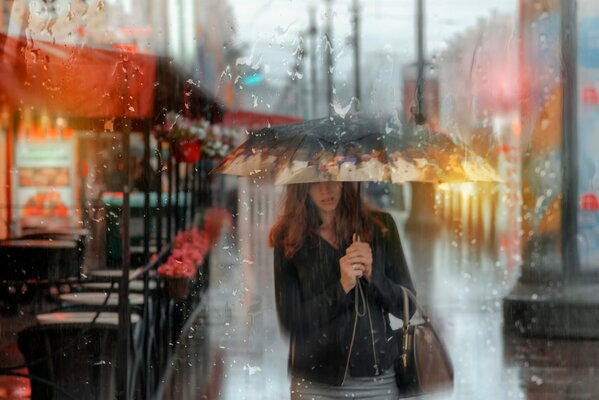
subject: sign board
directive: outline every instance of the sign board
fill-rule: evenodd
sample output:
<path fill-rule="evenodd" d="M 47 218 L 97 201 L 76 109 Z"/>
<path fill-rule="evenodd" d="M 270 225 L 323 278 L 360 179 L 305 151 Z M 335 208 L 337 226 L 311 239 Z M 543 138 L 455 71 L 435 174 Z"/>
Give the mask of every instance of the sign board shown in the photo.
<path fill-rule="evenodd" d="M 72 136 L 65 138 L 61 137 L 31 140 L 20 134 L 15 144 L 13 196 L 14 212 L 13 216 L 16 227 L 20 231 L 25 228 L 31 228 L 56 227 L 72 225 L 74 218 L 75 197 L 74 192 L 74 166 L 75 142 Z"/>

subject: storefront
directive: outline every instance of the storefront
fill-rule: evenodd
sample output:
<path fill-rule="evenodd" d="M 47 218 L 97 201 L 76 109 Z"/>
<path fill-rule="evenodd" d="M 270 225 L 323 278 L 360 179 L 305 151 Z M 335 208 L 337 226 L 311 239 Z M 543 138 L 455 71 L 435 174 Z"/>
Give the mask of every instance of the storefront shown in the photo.
<path fill-rule="evenodd" d="M 155 387 L 161 369 L 170 353 L 169 346 L 189 311 L 199 301 L 200 287 L 206 284 L 204 268 L 218 230 L 202 231 L 206 218 L 196 225 L 194 207 L 198 209 L 199 190 L 206 190 L 207 169 L 175 159 L 173 142 L 167 137 L 151 140 L 155 126 L 164 123 L 168 111 L 211 123 L 222 117 L 223 107 L 198 86 L 190 87 L 170 62 L 149 55 L 86 47 L 73 47 L 36 40 L 31 41 L 1 36 L 0 105 L 4 111 L 0 140 L 2 183 L 2 235 L 9 240 L 0 241 L 0 254 L 4 268 L 0 280 L 3 302 L 18 302 L 24 300 L 23 293 L 32 293 L 34 297 L 52 296 L 57 304 L 101 308 L 109 324 L 98 339 L 111 337 L 111 360 L 103 373 L 91 366 L 76 373 L 107 374 L 106 389 L 125 399 L 134 391 L 147 398 Z M 50 369 L 66 369 L 71 361 L 65 359 L 52 366 L 53 359 L 31 345 L 43 338 L 57 340 L 47 351 L 60 344 L 63 337 L 84 337 L 94 329 L 104 329 L 102 324 L 95 325 L 100 313 L 88 321 L 90 327 L 63 325 L 82 320 L 84 314 L 35 314 L 38 323 L 19 333 L 19 346 L 26 360 L 42 358 L 46 361 L 31 372 L 32 376 L 45 376 Z M 203 244 L 186 276 L 194 289 L 172 300 L 167 295 L 166 277 L 156 274 L 175 246 L 183 246 L 188 236 Z M 108 227 L 99 216 L 108 191 L 121 201 L 111 205 L 114 215 L 112 228 L 120 245 L 119 259 L 110 270 L 98 255 L 104 254 Z M 65 385 L 84 398 L 89 385 L 61 382 L 40 386 L 32 379 L 35 396 L 45 396 Z M 169 200 L 150 210 L 150 191 Z M 141 249 L 133 251 L 131 236 L 141 242 Z M 151 219 L 163 227 L 150 233 Z M 171 311 L 173 301 L 182 301 L 186 305 Z M 151 185 L 152 169 L 157 174 L 156 185 Z M 154 331 L 160 315 L 165 321 Z M 93 267 L 85 262 L 90 259 L 97 261 Z M 133 204 L 129 195 L 138 191 Z M 94 351 L 82 345 L 80 352 Z M 157 354 L 146 357 L 151 347 Z M 132 265 L 134 251 L 138 260 Z M 139 223 L 132 224 L 132 214 Z M 178 196 L 189 192 L 195 196 Z"/>
<path fill-rule="evenodd" d="M 520 25 L 522 37 L 521 44 L 522 186 L 522 228 L 523 252 L 522 272 L 518 284 L 504 301 L 504 316 L 507 329 L 526 334 L 581 338 L 597 338 L 599 334 L 595 322 L 599 314 L 599 304 L 595 295 L 599 278 L 599 244 L 596 237 L 599 229 L 597 175 L 596 167 L 597 105 L 595 90 L 599 68 L 596 40 L 599 21 L 591 1 L 564 2 L 554 0 L 541 2 L 521 1 Z"/>

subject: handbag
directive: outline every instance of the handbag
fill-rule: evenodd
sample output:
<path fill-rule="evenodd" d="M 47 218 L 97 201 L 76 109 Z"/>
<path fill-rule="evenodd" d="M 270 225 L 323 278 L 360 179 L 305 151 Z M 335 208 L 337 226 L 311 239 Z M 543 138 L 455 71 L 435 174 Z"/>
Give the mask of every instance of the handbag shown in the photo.
<path fill-rule="evenodd" d="M 394 367 L 396 375 L 396 381 L 401 397 L 408 397 L 424 395 L 429 393 L 453 389 L 453 367 L 445 347 L 436 333 L 429 318 L 417 302 L 414 294 L 402 286 L 404 305 L 403 327 L 394 331 L 395 340 L 399 348 L 399 353 L 394 362 Z M 411 323 L 409 308 L 410 300 L 414 303 L 422 318 L 418 323 Z"/>

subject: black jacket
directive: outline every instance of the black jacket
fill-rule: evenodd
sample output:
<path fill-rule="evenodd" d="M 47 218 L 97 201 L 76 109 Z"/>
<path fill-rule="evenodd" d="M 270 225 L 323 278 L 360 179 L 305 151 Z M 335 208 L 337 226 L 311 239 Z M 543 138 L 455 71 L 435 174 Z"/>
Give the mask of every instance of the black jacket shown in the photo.
<path fill-rule="evenodd" d="M 396 225 L 389 213 L 377 212 L 373 216 L 381 221 L 385 229 L 375 226 L 372 243 L 373 263 L 372 279 L 369 285 L 364 278 L 360 280 L 368 301 L 372 331 L 367 315 L 356 319 L 355 303 L 357 287 L 346 294 L 340 283 L 339 259 L 345 254 L 346 245 L 337 249 L 319 236 L 309 237 L 291 259 L 285 259 L 282 246 L 274 246 L 275 292 L 279 320 L 283 329 L 290 337 L 289 369 L 293 375 L 334 385 L 341 385 L 347 370 L 351 376 L 374 376 L 378 373 L 374 366 L 373 341 L 380 374 L 389 368 L 398 352 L 389 323 L 388 312 L 401 319 L 403 312 L 403 300 L 400 284 L 414 291 Z M 358 300 L 359 311 L 364 311 L 363 302 Z M 351 356 L 348 362 L 351 347 Z"/>

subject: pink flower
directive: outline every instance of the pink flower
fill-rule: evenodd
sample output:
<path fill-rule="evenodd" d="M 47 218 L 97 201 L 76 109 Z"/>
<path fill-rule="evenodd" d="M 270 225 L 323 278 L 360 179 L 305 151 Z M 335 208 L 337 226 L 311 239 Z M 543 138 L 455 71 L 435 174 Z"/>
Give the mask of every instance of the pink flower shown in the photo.
<path fill-rule="evenodd" d="M 219 236 L 223 226 L 231 227 L 232 223 L 231 215 L 227 210 L 213 208 L 206 211 L 204 222 L 204 229 L 193 228 L 186 231 L 179 232 L 176 236 L 174 241 L 172 253 L 165 263 L 159 266 L 158 271 L 159 275 L 165 277 L 192 277 L 195 273 L 197 268 L 204 263 L 205 256 L 215 243 Z"/>
<path fill-rule="evenodd" d="M 183 277 L 190 278 L 194 276 L 196 272 L 196 269 L 194 264 L 187 260 L 181 260 L 174 257 L 170 256 L 165 263 L 162 264 L 158 269 L 158 274 L 162 277 L 168 277 L 172 278 Z"/>

